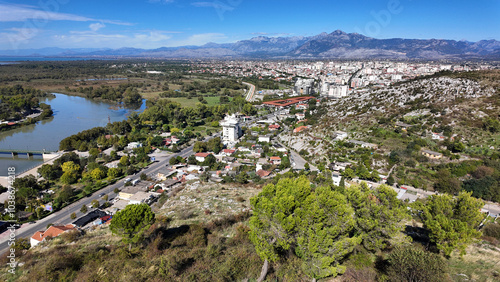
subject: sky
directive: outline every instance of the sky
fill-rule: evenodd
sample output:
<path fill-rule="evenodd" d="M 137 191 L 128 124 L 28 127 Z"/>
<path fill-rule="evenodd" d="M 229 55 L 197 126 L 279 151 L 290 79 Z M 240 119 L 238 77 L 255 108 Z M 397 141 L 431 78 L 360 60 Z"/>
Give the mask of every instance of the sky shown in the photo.
<path fill-rule="evenodd" d="M 352 1 L 323 0 L 319 1 L 273 0 L 93 0 L 78 1 L 74 0 L 0 0 L 0 50 L 33 49 L 49 47 L 72 48 L 114 48 L 129 47 L 150 49 L 165 47 L 205 44 L 209 42 L 228 43 L 260 36 L 310 36 L 325 32 L 329 33 L 339 29 L 348 33 L 355 32 L 375 38 L 389 38 L 448 39 L 474 41 L 493 39 L 500 40 L 500 0 L 465 1 L 461 0 L 390 0 Z"/>

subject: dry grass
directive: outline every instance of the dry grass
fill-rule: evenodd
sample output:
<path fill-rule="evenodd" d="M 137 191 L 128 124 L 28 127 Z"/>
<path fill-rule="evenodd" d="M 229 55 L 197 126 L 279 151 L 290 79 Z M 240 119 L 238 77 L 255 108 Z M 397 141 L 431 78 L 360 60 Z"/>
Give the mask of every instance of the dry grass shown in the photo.
<path fill-rule="evenodd" d="M 500 249 L 491 245 L 482 243 L 478 243 L 467 247 L 467 254 L 460 258 L 456 253 L 449 261 L 451 278 L 455 281 L 483 281 L 487 282 L 500 281 Z"/>
<path fill-rule="evenodd" d="M 237 214 L 249 210 L 250 206 L 249 199 L 259 193 L 261 190 L 251 186 L 232 184 L 202 184 L 198 183 L 186 184 L 185 188 L 167 201 L 161 209 L 160 213 L 173 218 L 172 226 L 179 226 L 184 224 L 201 223 L 216 219 L 220 219 L 233 214 Z"/>

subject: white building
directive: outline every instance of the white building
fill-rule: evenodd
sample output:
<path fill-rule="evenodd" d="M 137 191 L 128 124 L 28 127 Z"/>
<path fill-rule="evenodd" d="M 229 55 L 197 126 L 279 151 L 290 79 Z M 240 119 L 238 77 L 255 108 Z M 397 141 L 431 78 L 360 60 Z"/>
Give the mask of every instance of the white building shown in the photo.
<path fill-rule="evenodd" d="M 128 144 L 127 148 L 129 149 L 133 149 L 137 148 L 142 147 L 142 143 L 138 142 L 132 142 Z"/>
<path fill-rule="evenodd" d="M 331 85 L 328 93 L 328 97 L 332 97 L 337 98 L 346 97 L 348 93 L 348 86 L 346 85 Z"/>
<path fill-rule="evenodd" d="M 314 79 L 305 79 L 299 78 L 296 82 L 294 89 L 294 92 L 298 95 L 308 95 L 313 94 L 313 91 Z"/>
<path fill-rule="evenodd" d="M 232 116 L 227 116 L 225 120 L 221 121 L 220 125 L 223 127 L 223 143 L 227 145 L 232 143 L 232 144 L 236 143 L 241 136 L 242 135 L 242 131 L 240 126 L 239 121 L 235 115 L 230 115 Z"/>
<path fill-rule="evenodd" d="M 271 141 L 271 137 L 269 135 L 265 135 L 263 136 L 259 136 L 258 141 L 261 142 L 265 142 L 269 143 Z"/>

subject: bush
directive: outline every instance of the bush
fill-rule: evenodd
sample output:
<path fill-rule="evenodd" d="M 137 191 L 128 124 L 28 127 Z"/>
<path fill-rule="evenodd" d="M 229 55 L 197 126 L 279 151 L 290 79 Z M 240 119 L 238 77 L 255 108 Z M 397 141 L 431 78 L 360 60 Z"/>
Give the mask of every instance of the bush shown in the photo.
<path fill-rule="evenodd" d="M 389 281 L 395 281 L 399 282 L 404 281 L 441 281 L 445 280 L 448 271 L 446 262 L 440 255 L 431 253 L 417 248 L 414 246 L 408 246 L 404 247 L 396 248 L 389 256 L 388 262 L 389 264 L 387 271 Z"/>
<path fill-rule="evenodd" d="M 482 230 L 483 231 L 483 235 L 486 236 L 492 237 L 497 239 L 500 240 L 500 224 L 493 223 L 489 223 L 485 225 Z"/>

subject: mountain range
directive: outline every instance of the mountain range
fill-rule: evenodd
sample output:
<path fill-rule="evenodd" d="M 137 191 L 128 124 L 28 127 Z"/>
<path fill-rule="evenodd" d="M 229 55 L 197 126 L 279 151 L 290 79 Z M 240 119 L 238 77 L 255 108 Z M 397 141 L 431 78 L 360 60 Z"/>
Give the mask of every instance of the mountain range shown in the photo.
<path fill-rule="evenodd" d="M 115 49 L 104 48 L 84 49 L 45 48 L 41 49 L 9 50 L 0 50 L 0 56 L 42 56 L 120 58 L 253 58 L 286 59 L 406 59 L 440 60 L 447 59 L 453 60 L 476 59 L 496 60 L 500 59 L 500 41 L 494 40 L 483 40 L 476 42 L 448 40 L 442 39 L 404 39 L 400 38 L 382 39 L 371 38 L 357 33 L 347 33 L 337 30 L 331 33 L 322 33 L 315 36 L 271 37 L 260 36 L 232 43 L 219 44 L 215 43 L 208 43 L 202 46 L 163 47 L 156 49 L 123 48 Z"/>

